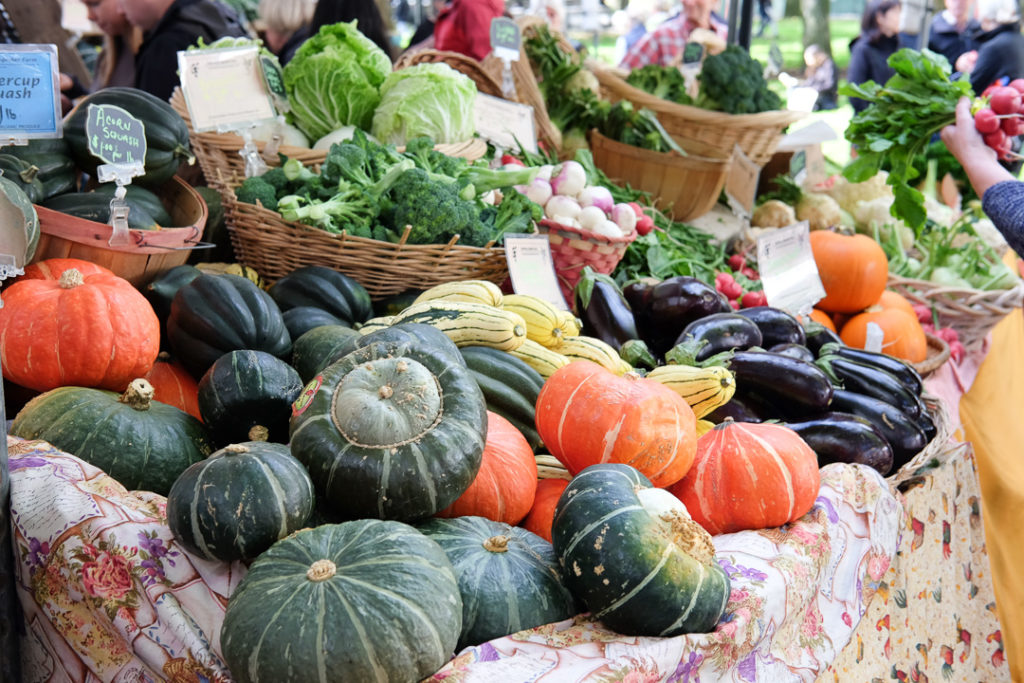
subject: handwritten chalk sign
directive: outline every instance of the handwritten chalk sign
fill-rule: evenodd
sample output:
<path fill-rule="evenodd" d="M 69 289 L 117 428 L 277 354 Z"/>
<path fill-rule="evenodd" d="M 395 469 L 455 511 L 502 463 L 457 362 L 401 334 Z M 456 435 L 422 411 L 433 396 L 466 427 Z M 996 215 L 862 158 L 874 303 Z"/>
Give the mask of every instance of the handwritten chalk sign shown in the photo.
<path fill-rule="evenodd" d="M 492 20 L 490 28 L 490 41 L 493 52 L 500 59 L 507 61 L 517 61 L 520 57 L 521 35 L 519 27 L 514 21 L 506 17 L 497 17 Z"/>
<path fill-rule="evenodd" d="M 143 122 L 124 109 L 115 105 L 98 105 L 89 103 L 87 111 L 86 130 L 88 148 L 92 154 L 108 164 L 119 166 L 129 166 L 144 162 L 147 150 L 147 144 Z"/>
<path fill-rule="evenodd" d="M 0 45 L 0 139 L 60 138 L 62 131 L 57 49 L 55 45 L 37 44 Z"/>

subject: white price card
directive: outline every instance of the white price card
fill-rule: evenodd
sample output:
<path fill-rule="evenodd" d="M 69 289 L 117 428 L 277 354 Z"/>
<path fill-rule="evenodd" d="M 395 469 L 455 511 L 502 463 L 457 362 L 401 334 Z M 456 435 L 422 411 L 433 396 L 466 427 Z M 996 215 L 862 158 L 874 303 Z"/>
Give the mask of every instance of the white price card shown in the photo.
<path fill-rule="evenodd" d="M 735 144 L 732 159 L 725 184 L 725 191 L 733 209 L 748 216 L 752 214 L 761 168 L 747 156 L 739 146 Z"/>
<path fill-rule="evenodd" d="M 547 301 L 561 310 L 569 310 L 560 289 L 555 271 L 550 249 L 550 244 L 546 235 L 519 234 L 507 233 L 504 237 L 504 245 L 511 283 L 515 293 L 531 295 Z"/>
<path fill-rule="evenodd" d="M 217 130 L 242 129 L 252 124 L 273 119 L 276 115 L 256 46 L 178 52 L 179 74 L 193 129 L 198 132 Z"/>
<path fill-rule="evenodd" d="M 766 232 L 757 239 L 758 269 L 768 305 L 796 315 L 808 315 L 813 307 L 825 294 L 810 244 L 808 223 L 804 221 L 791 226 Z"/>
<path fill-rule="evenodd" d="M 24 141 L 33 138 L 53 138 L 62 136 L 58 57 L 57 46 L 52 44 L 2 44 L 0 48 L 0 139 Z"/>
<path fill-rule="evenodd" d="M 537 153 L 537 137 L 533 107 L 484 94 L 478 93 L 475 102 L 475 124 L 477 133 L 483 138 L 494 144 L 504 148 L 518 151 L 520 144 L 527 152 Z"/>

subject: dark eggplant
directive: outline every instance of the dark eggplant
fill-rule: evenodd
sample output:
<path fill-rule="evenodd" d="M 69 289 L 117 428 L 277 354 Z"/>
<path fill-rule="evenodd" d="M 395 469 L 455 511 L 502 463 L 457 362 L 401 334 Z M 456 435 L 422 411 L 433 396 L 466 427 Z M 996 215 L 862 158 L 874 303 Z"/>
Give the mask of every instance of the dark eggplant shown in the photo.
<path fill-rule="evenodd" d="M 655 354 L 661 355 L 670 349 L 685 327 L 695 320 L 712 314 L 731 311 L 714 288 L 695 278 L 684 276 L 678 276 L 667 279 L 653 287 L 647 297 L 645 307 L 633 309 L 640 334 Z"/>
<path fill-rule="evenodd" d="M 641 278 L 629 282 L 624 285 L 621 290 L 623 295 L 630 307 L 635 313 L 646 310 L 649 307 L 651 294 L 655 285 L 660 282 L 653 278 Z"/>
<path fill-rule="evenodd" d="M 574 291 L 577 312 L 583 324 L 582 329 L 584 334 L 600 339 L 610 345 L 618 351 L 623 343 L 639 338 L 632 310 L 614 281 L 606 275 L 593 272 L 588 266 L 584 268 L 583 274 Z"/>
<path fill-rule="evenodd" d="M 675 352 L 681 345 L 688 352 L 692 352 L 695 361 L 702 361 L 716 354 L 733 349 L 744 349 L 762 345 L 761 333 L 756 323 L 737 313 L 716 313 L 696 320 L 687 325 L 676 340 L 671 353 Z"/>
<path fill-rule="evenodd" d="M 892 448 L 894 459 L 894 468 L 898 469 L 926 446 L 929 440 L 918 424 L 895 407 L 884 401 L 843 389 L 835 389 L 830 407 L 832 410 L 853 414 L 864 418 L 873 424 L 886 439 Z"/>
<path fill-rule="evenodd" d="M 927 406 L 923 405 L 922 408 L 921 414 L 916 421 L 916 424 L 921 428 L 925 435 L 928 442 L 931 442 L 937 435 L 937 429 L 931 416 L 928 412 Z"/>
<path fill-rule="evenodd" d="M 766 348 L 780 344 L 805 344 L 806 338 L 803 327 L 797 319 L 783 310 L 767 306 L 740 308 L 736 313 L 749 319 L 757 325 L 761 332 L 763 341 L 762 345 Z"/>
<path fill-rule="evenodd" d="M 738 389 L 754 392 L 778 407 L 780 414 L 798 414 L 812 410 L 820 411 L 828 408 L 833 392 L 833 386 L 827 375 L 815 364 L 767 351 L 742 351 L 734 354 L 726 365 L 734 374 Z"/>
<path fill-rule="evenodd" d="M 920 375 L 911 365 L 900 359 L 886 354 L 869 351 L 848 346 L 844 344 L 822 348 L 822 354 L 834 354 L 855 362 L 875 367 L 885 371 L 899 379 L 906 387 L 916 395 L 920 395 L 923 390 L 923 381 Z"/>
<path fill-rule="evenodd" d="M 785 343 L 772 346 L 768 350 L 773 353 L 784 355 L 808 362 L 814 362 L 815 356 L 807 347 L 802 344 L 794 343 Z"/>
<path fill-rule="evenodd" d="M 845 389 L 882 400 L 893 405 L 912 419 L 919 418 L 923 404 L 919 398 L 898 379 L 887 372 L 876 367 L 855 362 L 834 354 L 819 356 L 817 363 L 839 381 Z"/>
<path fill-rule="evenodd" d="M 710 413 L 704 418 L 716 424 L 720 423 L 727 419 L 731 419 L 735 422 L 758 423 L 762 422 L 765 414 L 761 406 L 756 406 L 754 401 L 735 394 L 730 400 Z"/>
<path fill-rule="evenodd" d="M 836 343 L 844 345 L 844 343 L 836 332 L 815 321 L 810 321 L 804 324 L 805 334 L 806 339 L 805 344 L 814 354 L 819 354 L 821 347 L 828 343 Z"/>
<path fill-rule="evenodd" d="M 856 415 L 838 412 L 829 412 L 810 420 L 799 422 L 790 422 L 785 425 L 795 431 L 817 454 L 819 467 L 835 462 L 868 465 L 884 476 L 890 472 L 894 461 L 894 454 L 886 438 L 870 421 Z"/>

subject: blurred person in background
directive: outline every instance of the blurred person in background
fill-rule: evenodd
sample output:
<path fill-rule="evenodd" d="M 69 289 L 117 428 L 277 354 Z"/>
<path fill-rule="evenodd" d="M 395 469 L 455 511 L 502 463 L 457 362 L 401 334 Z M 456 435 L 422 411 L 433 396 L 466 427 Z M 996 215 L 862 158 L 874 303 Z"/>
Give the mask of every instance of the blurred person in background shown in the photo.
<path fill-rule="evenodd" d="M 838 83 L 837 72 L 835 63 L 825 50 L 818 45 L 810 45 L 804 50 L 805 72 L 805 77 L 798 86 L 814 89 L 818 94 L 817 99 L 814 104 L 813 111 L 837 109 L 838 93 Z"/>
<path fill-rule="evenodd" d="M 263 29 L 263 35 L 267 48 L 276 55 L 283 67 L 291 58 L 300 44 L 309 37 L 310 24 L 316 4 L 315 0 L 260 0 L 258 8 L 258 16 Z"/>
<path fill-rule="evenodd" d="M 724 20 L 713 12 L 713 8 L 718 6 L 718 0 L 682 0 L 682 12 L 665 21 L 657 28 L 643 36 L 626 54 L 620 63 L 620 67 L 631 70 L 650 64 L 659 64 L 665 66 L 677 65 L 681 62 L 684 49 L 691 32 L 699 28 L 710 31 L 724 40 L 728 34 L 728 27 Z"/>
<path fill-rule="evenodd" d="M 625 9 L 614 11 L 611 20 L 613 29 L 617 36 L 612 61 L 616 64 L 620 63 L 628 52 L 647 32 L 646 21 L 653 12 L 653 4 L 647 0 L 632 0 Z"/>
<path fill-rule="evenodd" d="M 434 49 L 457 52 L 481 61 L 491 52 L 490 37 L 490 27 L 492 19 L 505 15 L 505 0 L 451 0 L 440 12 L 435 22 L 434 39 Z"/>
<path fill-rule="evenodd" d="M 376 3 L 372 0 L 318 0 L 310 24 L 309 36 L 315 35 L 322 26 L 342 22 L 350 22 L 356 19 L 358 30 L 365 36 L 381 48 L 391 59 L 396 54 L 388 34 L 387 24 Z"/>
<path fill-rule="evenodd" d="M 1021 34 L 1020 18 L 1015 0 L 978 0 L 978 29 L 972 36 L 977 48 L 960 55 L 955 64 L 956 70 L 969 75 L 972 88 L 978 95 L 999 79 L 1011 80 L 1024 77 L 1024 38 Z"/>
<path fill-rule="evenodd" d="M 973 37 L 980 27 L 977 21 L 969 18 L 969 0 L 945 0 L 945 9 L 936 15 L 932 21 L 929 34 L 928 49 L 945 56 L 952 68 L 956 65 L 958 58 L 975 47 Z"/>
<path fill-rule="evenodd" d="M 566 26 L 566 8 L 563 0 L 532 0 L 526 12 L 527 15 L 539 17 L 545 20 L 548 25 L 550 30 L 556 32 L 565 34 Z"/>
<path fill-rule="evenodd" d="M 132 87 L 135 80 L 135 53 L 142 39 L 141 32 L 128 21 L 120 5 L 119 0 L 82 0 L 87 9 L 88 17 L 103 33 L 103 44 L 99 54 L 94 77 L 88 91 L 93 92 L 102 88 L 116 86 Z"/>
<path fill-rule="evenodd" d="M 406 50 L 420 47 L 425 48 L 431 47 L 433 43 L 433 36 L 436 18 L 445 5 L 445 0 L 432 0 L 430 8 L 425 12 L 421 21 L 410 38 L 406 46 Z M 429 45 L 424 42 L 429 40 Z"/>
<path fill-rule="evenodd" d="M 870 0 L 863 13 L 861 23 L 861 33 L 850 42 L 851 54 L 847 78 L 850 83 L 859 84 L 870 81 L 883 85 L 895 72 L 887 63 L 888 57 L 899 49 L 898 33 L 900 24 L 901 8 L 899 0 Z M 851 97 L 850 102 L 856 113 L 864 110 L 868 105 L 867 101 Z"/>

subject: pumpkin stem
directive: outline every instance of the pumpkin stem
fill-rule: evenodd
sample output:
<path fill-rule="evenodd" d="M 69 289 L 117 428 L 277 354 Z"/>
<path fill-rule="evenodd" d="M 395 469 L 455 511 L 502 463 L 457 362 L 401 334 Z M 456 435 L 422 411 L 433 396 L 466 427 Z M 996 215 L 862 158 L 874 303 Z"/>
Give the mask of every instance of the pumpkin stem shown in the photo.
<path fill-rule="evenodd" d="M 62 273 L 58 281 L 59 286 L 63 289 L 70 289 L 84 284 L 84 278 L 80 271 L 74 268 L 70 268 Z"/>
<path fill-rule="evenodd" d="M 226 454 L 231 455 L 247 453 L 249 452 L 249 448 L 243 444 L 231 444 L 222 449 Z"/>
<path fill-rule="evenodd" d="M 314 562 L 309 568 L 306 575 L 308 580 L 317 583 L 324 581 L 333 577 L 336 573 L 336 567 L 335 563 L 327 559 L 322 559 Z"/>
<path fill-rule="evenodd" d="M 499 535 L 489 538 L 483 542 L 483 548 L 490 552 L 501 553 L 507 552 L 508 548 L 509 537 L 504 535 Z"/>
<path fill-rule="evenodd" d="M 134 409 L 139 411 L 148 410 L 155 393 L 154 389 L 148 381 L 141 378 L 131 381 L 126 390 L 119 400 Z"/>
<path fill-rule="evenodd" d="M 170 354 L 166 351 L 160 351 L 157 358 L 157 361 L 162 362 L 170 362 L 171 358 Z"/>
<path fill-rule="evenodd" d="M 390 398 L 393 394 L 393 389 L 388 385 L 384 385 L 380 387 L 378 394 L 380 399 L 386 399 Z"/>
<path fill-rule="evenodd" d="M 264 426 L 260 425 L 256 425 L 251 427 L 247 435 L 250 441 L 266 442 L 269 438 L 269 430 Z"/>

